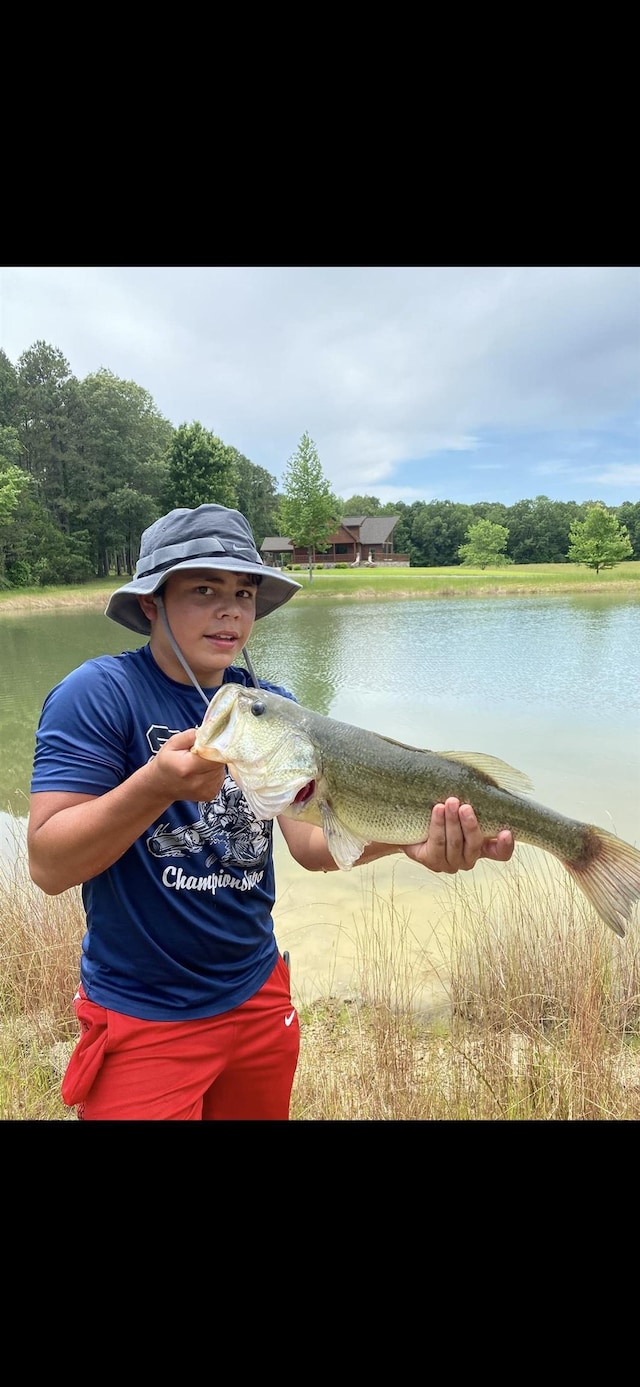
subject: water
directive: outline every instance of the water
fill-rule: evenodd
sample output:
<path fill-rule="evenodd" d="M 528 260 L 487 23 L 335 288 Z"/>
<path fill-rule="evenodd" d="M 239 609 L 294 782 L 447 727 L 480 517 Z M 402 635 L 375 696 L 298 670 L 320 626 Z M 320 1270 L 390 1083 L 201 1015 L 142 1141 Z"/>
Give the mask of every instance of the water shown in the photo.
<path fill-rule="evenodd" d="M 292 602 L 255 626 L 249 650 L 258 674 L 288 686 L 300 701 L 317 711 L 419 746 L 495 754 L 526 772 L 534 782 L 536 799 L 566 814 L 608 827 L 632 843 L 640 844 L 640 602 L 606 594 L 595 596 L 418 600 L 383 602 Z M 310 874 L 297 867 L 276 834 L 278 897 L 276 924 L 280 946 L 290 949 L 299 995 L 308 997 L 332 985 L 347 991 L 352 982 L 358 935 L 374 891 L 406 913 L 426 974 L 434 974 L 433 949 L 442 940 L 451 884 L 398 857 L 350 873 Z M 105 619 L 100 612 L 62 610 L 0 618 L 0 853 L 9 854 L 26 816 L 36 724 L 46 691 L 76 665 L 99 652 L 134 648 L 142 639 Z M 474 884 L 484 875 L 494 882 L 505 868 L 483 863 L 473 871 Z"/>

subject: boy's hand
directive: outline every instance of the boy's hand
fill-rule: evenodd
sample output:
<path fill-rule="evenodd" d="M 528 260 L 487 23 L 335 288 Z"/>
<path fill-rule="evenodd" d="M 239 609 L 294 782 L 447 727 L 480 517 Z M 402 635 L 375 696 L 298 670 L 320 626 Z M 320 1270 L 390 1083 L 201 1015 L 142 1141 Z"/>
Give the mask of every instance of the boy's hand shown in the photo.
<path fill-rule="evenodd" d="M 513 835 L 509 829 L 502 830 L 494 837 L 484 837 L 473 808 L 454 797 L 449 797 L 444 804 L 437 804 L 433 807 L 428 837 L 422 844 L 404 846 L 403 850 L 408 857 L 433 871 L 453 874 L 460 870 L 470 870 L 481 857 L 506 863 L 511 857 L 514 849 Z"/>

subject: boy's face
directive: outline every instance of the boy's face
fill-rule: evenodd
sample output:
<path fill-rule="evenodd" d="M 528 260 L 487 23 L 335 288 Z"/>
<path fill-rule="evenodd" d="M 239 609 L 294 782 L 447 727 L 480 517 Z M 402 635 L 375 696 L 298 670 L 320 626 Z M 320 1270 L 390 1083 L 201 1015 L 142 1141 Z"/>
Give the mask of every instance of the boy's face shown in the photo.
<path fill-rule="evenodd" d="M 211 686 L 218 684 L 224 670 L 238 660 L 242 649 L 250 635 L 255 619 L 257 586 L 250 575 L 220 570 L 203 569 L 171 574 L 163 589 L 165 610 L 173 635 L 187 662 L 202 685 Z M 152 598 L 139 598 L 140 604 L 152 623 L 151 648 L 162 669 L 178 682 L 189 682 L 172 649 Z"/>

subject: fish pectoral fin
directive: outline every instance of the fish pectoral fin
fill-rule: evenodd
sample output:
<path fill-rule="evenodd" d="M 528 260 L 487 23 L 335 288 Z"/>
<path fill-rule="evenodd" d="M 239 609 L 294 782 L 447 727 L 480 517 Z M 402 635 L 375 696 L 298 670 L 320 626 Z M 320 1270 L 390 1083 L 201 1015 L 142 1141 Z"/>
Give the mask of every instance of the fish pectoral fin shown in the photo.
<path fill-rule="evenodd" d="M 498 758 L 482 753 L 466 753 L 454 751 L 438 751 L 437 755 L 443 758 L 470 768 L 474 770 L 487 779 L 498 788 L 518 794 L 532 793 L 534 789 L 533 784 L 527 775 Z"/>
<path fill-rule="evenodd" d="M 342 824 L 333 810 L 327 803 L 321 803 L 320 808 L 323 832 L 331 855 L 340 869 L 349 870 L 359 858 L 370 840 L 362 838 Z"/>

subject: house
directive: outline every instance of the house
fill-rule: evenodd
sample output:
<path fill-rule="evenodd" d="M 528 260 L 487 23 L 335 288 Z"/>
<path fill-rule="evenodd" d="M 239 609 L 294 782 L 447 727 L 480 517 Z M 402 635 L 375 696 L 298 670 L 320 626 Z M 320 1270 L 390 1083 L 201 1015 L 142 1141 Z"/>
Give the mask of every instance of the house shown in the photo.
<path fill-rule="evenodd" d="M 401 517 L 394 515 L 369 517 L 357 516 L 345 517 L 341 523 L 357 537 L 357 552 L 355 556 L 356 561 L 362 562 L 408 564 L 408 555 L 394 555 L 392 532 Z"/>
<path fill-rule="evenodd" d="M 333 567 L 337 564 L 360 565 L 406 565 L 410 562 L 408 554 L 394 554 L 392 532 L 401 517 L 397 516 L 350 516 L 343 519 L 335 532 L 328 537 L 326 551 L 313 551 L 312 560 L 316 566 Z M 286 564 L 309 565 L 309 550 L 302 546 L 295 547 L 286 536 L 270 536 L 265 538 L 261 546 L 261 552 L 266 562 L 278 566 Z"/>

